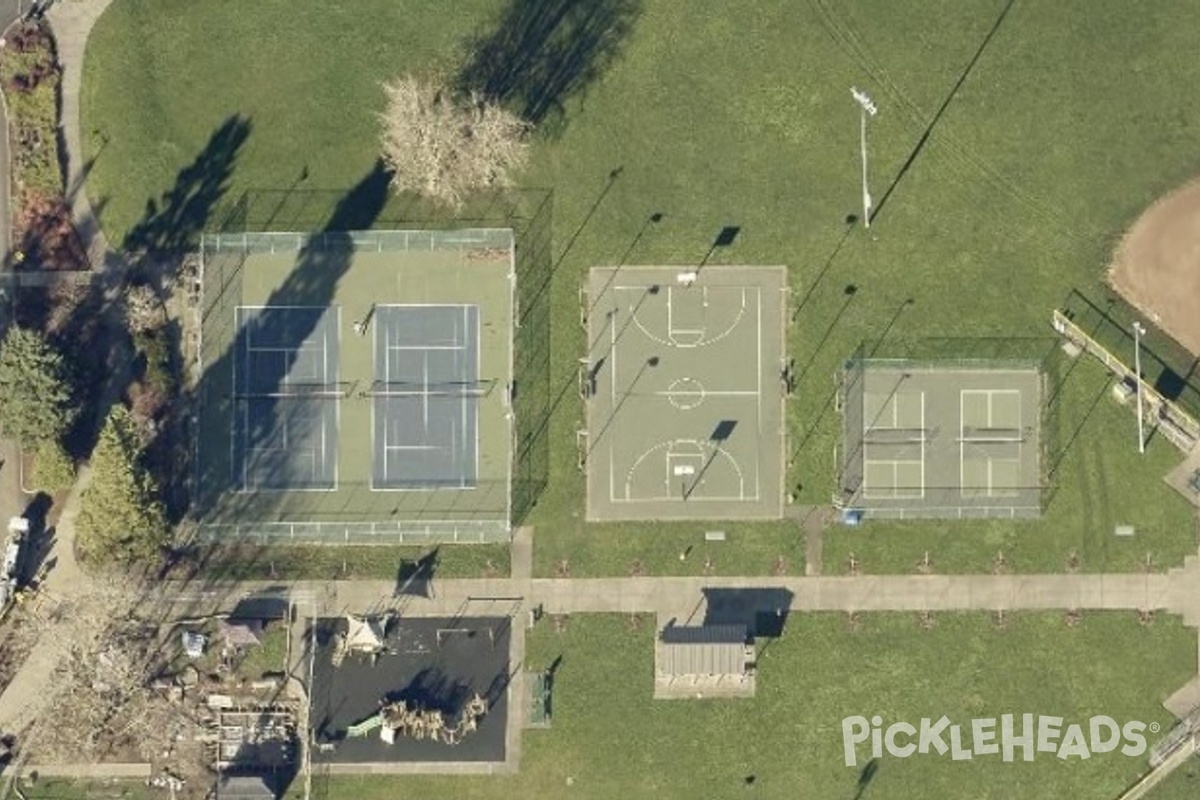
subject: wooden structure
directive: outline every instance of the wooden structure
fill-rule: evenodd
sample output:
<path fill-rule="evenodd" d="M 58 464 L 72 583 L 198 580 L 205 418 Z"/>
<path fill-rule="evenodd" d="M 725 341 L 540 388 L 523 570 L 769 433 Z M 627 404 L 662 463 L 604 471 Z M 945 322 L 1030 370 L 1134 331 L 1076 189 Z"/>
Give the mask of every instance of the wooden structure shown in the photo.
<path fill-rule="evenodd" d="M 695 627 L 678 627 L 670 624 L 659 633 L 655 649 L 655 697 L 660 699 L 718 697 L 752 697 L 755 691 L 755 648 L 746 626 L 730 624 Z"/>

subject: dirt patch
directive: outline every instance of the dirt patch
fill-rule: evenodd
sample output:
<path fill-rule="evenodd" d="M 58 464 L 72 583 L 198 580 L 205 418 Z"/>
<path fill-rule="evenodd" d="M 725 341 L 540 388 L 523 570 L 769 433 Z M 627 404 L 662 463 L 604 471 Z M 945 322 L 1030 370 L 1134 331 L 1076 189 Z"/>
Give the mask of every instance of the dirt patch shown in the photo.
<path fill-rule="evenodd" d="M 1157 326 L 1193 354 L 1200 355 L 1200 179 L 1161 198 L 1146 210 L 1127 233 L 1118 248 L 1109 272 L 1109 280 L 1113 288 Z"/>

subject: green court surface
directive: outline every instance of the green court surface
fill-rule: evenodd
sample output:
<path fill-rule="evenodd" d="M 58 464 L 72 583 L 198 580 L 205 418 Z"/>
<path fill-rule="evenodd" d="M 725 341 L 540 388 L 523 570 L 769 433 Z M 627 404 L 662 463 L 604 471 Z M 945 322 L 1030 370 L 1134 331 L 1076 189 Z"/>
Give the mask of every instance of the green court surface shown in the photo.
<path fill-rule="evenodd" d="M 197 460 L 198 510 L 203 533 L 210 538 L 254 541 L 415 543 L 425 540 L 486 541 L 506 539 L 510 514 L 511 415 L 508 404 L 512 365 L 512 239 L 508 230 L 428 233 L 394 231 L 307 237 L 279 234 L 209 236 L 204 239 L 202 389 Z"/>
<path fill-rule="evenodd" d="M 1020 368 L 879 362 L 852 366 L 845 374 L 842 500 L 846 506 L 866 511 L 868 515 L 902 518 L 941 517 L 1037 517 L 1041 510 L 1041 438 L 1040 433 L 1042 374 L 1034 367 Z"/>
<path fill-rule="evenodd" d="M 786 283 L 785 269 L 769 267 L 705 267 L 697 273 L 670 267 L 595 268 L 590 272 L 588 300 L 589 357 L 580 364 L 580 387 L 588 406 L 588 427 L 580 442 L 580 458 L 587 461 L 588 517 L 593 520 L 648 519 L 779 518 L 782 514 L 783 391 L 780 380 Z"/>

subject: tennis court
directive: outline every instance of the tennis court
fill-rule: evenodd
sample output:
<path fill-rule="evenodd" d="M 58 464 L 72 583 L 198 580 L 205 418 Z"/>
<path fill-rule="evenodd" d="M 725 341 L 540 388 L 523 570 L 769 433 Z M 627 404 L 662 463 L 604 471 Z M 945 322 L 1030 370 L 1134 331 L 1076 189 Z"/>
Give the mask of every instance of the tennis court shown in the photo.
<path fill-rule="evenodd" d="M 474 488 L 476 479 L 478 444 L 477 431 L 479 306 L 472 305 L 377 306 L 375 310 L 375 395 L 372 403 L 374 455 L 373 487 L 377 489 L 423 489 L 439 487 Z"/>
<path fill-rule="evenodd" d="M 235 311 L 238 348 L 233 364 L 234 404 L 233 461 L 240 491 L 298 491 L 335 489 L 337 484 L 338 384 L 338 329 L 336 309 L 305 307 L 239 307 Z"/>
<path fill-rule="evenodd" d="M 844 440 L 842 458 L 842 501 L 846 506 L 866 511 L 869 516 L 912 517 L 1029 517 L 1041 514 L 1041 373 L 1034 367 L 998 367 L 875 362 L 849 364 L 843 378 Z"/>
<path fill-rule="evenodd" d="M 587 318 L 590 344 L 588 357 L 581 362 L 580 392 L 587 398 L 588 424 L 579 446 L 587 474 L 589 520 L 778 518 L 782 515 L 783 395 L 781 380 L 786 272 L 781 267 L 705 267 L 699 274 L 672 267 L 597 268 L 590 271 Z"/>
<path fill-rule="evenodd" d="M 224 234 L 204 237 L 201 403 L 196 448 L 196 512 L 203 537 L 263 542 L 366 543 L 503 541 L 509 535 L 513 417 L 509 406 L 512 366 L 514 267 L 511 230 L 379 231 L 339 234 Z"/>

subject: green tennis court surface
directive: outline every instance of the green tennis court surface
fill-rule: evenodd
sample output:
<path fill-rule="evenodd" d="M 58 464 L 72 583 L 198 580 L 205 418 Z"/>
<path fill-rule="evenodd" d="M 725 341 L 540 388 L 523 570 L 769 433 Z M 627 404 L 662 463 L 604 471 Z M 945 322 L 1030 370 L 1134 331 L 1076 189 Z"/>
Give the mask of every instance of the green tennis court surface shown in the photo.
<path fill-rule="evenodd" d="M 315 543 L 358 542 L 492 541 L 507 538 L 510 515 L 512 321 L 513 259 L 511 231 L 465 230 L 440 232 L 388 231 L 306 236 L 274 234 L 208 236 L 204 239 L 202 377 L 196 479 L 196 512 L 206 537 Z"/>
<path fill-rule="evenodd" d="M 869 516 L 908 517 L 1037 517 L 1041 510 L 1041 373 L 1035 368 L 993 368 L 974 366 L 870 362 L 849 364 L 843 379 L 844 440 L 842 487 L 844 506 L 866 511 Z"/>
<path fill-rule="evenodd" d="M 588 406 L 587 434 L 580 439 L 581 455 L 586 461 L 589 520 L 658 519 L 777 518 L 782 517 L 783 395 L 780 379 L 786 271 L 775 267 L 704 267 L 696 277 L 673 267 L 594 268 L 590 273 L 588 299 L 589 356 L 581 365 L 581 384 Z"/>

